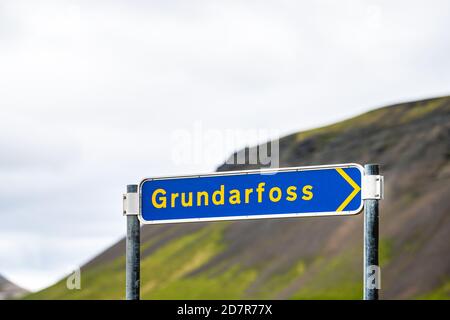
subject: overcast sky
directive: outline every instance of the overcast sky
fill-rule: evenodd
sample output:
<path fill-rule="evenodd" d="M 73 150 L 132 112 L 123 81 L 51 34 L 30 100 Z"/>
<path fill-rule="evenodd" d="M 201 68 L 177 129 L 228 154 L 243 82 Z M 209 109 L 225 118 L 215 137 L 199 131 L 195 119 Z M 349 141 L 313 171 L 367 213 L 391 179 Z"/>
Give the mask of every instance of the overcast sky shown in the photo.
<path fill-rule="evenodd" d="M 212 171 L 236 149 L 266 139 L 260 136 L 241 137 L 234 145 L 223 146 L 211 157 L 203 157 L 213 142 L 204 137 L 209 130 L 218 129 L 220 134 L 233 130 L 251 129 L 271 137 L 334 122 L 386 104 L 450 94 L 450 1 L 260 1 L 163 0 L 157 1 L 120 0 L 112 1 L 38 1 L 0 0 L 0 273 L 28 289 L 39 289 L 52 283 L 123 236 L 125 220 L 121 215 L 121 196 L 127 185 L 148 176 Z M 175 132 L 181 129 L 191 132 L 195 142 L 202 138 L 200 158 L 177 162 L 173 149 Z"/>

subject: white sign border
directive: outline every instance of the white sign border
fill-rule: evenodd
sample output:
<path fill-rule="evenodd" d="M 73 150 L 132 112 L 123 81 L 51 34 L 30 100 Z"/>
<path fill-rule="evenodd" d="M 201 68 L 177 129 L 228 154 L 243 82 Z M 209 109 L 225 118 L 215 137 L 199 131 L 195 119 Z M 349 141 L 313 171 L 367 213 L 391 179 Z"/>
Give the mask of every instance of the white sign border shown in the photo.
<path fill-rule="evenodd" d="M 298 217 L 312 217 L 335 216 L 346 216 L 359 214 L 364 209 L 364 202 L 361 196 L 361 203 L 358 209 L 352 211 L 330 212 L 304 213 L 266 214 L 268 215 L 249 215 L 222 217 L 191 218 L 183 219 L 153 220 L 144 220 L 142 216 L 142 186 L 145 182 L 157 180 L 164 180 L 190 178 L 198 178 L 216 176 L 224 176 L 248 174 L 275 174 L 279 172 L 286 172 L 305 171 L 321 169 L 352 168 L 356 168 L 360 171 L 363 178 L 365 174 L 362 165 L 355 163 L 347 163 L 345 164 L 336 164 L 328 165 L 308 166 L 290 167 L 270 169 L 259 169 L 251 170 L 231 171 L 217 172 L 206 174 L 197 174 L 178 176 L 167 176 L 148 178 L 144 178 L 139 184 L 138 190 L 139 198 L 139 207 L 138 218 L 141 224 L 167 224 L 189 222 L 203 222 L 222 221 L 245 220 L 268 219 Z"/>

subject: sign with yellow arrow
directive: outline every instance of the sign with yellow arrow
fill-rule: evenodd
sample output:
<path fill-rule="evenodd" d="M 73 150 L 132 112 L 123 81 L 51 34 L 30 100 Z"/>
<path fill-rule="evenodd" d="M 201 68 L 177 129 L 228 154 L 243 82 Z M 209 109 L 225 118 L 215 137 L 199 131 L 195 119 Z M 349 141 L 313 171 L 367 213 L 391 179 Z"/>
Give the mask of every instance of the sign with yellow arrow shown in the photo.
<path fill-rule="evenodd" d="M 251 219 L 297 217 L 322 216 L 338 216 L 356 214 L 362 210 L 363 202 L 361 191 L 364 169 L 358 164 L 334 165 L 263 170 L 241 171 L 178 177 L 165 177 L 144 179 L 139 186 L 140 201 L 139 206 L 139 218 L 142 223 L 150 224 L 182 222 Z"/>

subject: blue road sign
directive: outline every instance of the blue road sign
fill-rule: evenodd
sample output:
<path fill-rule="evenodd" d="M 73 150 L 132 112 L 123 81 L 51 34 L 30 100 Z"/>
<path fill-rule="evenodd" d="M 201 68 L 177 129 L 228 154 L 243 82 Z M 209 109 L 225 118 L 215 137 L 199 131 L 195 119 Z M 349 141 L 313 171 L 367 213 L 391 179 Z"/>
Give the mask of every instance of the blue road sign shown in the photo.
<path fill-rule="evenodd" d="M 362 210 L 363 206 L 361 191 L 363 168 L 357 164 L 338 165 L 262 170 L 239 171 L 202 175 L 175 177 L 167 177 L 144 179 L 139 186 L 140 202 L 139 218 L 142 223 L 149 224 L 201 221 L 209 221 L 251 219 L 320 216 L 333 216 L 357 214 Z"/>

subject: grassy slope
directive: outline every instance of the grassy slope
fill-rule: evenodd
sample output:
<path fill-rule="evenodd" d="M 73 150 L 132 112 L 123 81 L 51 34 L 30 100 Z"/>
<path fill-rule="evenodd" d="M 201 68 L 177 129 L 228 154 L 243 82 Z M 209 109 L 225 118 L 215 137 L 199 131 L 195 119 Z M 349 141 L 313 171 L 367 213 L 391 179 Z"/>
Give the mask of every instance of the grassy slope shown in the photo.
<path fill-rule="evenodd" d="M 361 239 L 356 236 L 337 249 L 326 250 L 334 241 L 325 242 L 312 254 L 303 253 L 301 249 L 297 249 L 298 254 L 282 253 L 270 248 L 264 250 L 262 241 L 241 240 L 241 247 L 236 247 L 235 237 L 245 238 L 246 231 L 236 231 L 241 225 L 234 223 L 221 222 L 202 226 L 170 239 L 163 239 L 164 232 L 143 240 L 142 250 L 143 256 L 141 268 L 141 294 L 144 299 L 243 299 L 250 298 L 337 299 L 362 299 L 362 270 L 361 266 L 362 252 Z M 448 108 L 448 97 L 417 103 L 411 107 L 397 108 L 383 108 L 337 124 L 289 136 L 280 141 L 284 165 L 298 164 L 292 161 L 298 149 L 308 149 L 310 144 L 325 145 L 351 129 L 378 126 L 381 120 L 387 126 L 414 122 L 441 108 Z M 64 280 L 40 292 L 28 296 L 29 299 L 122 299 L 124 295 L 124 256 L 119 253 L 116 257 L 82 269 L 82 290 L 66 290 Z M 405 261 L 404 252 L 413 255 L 424 244 L 408 241 L 408 247 L 403 243 L 398 243 L 394 231 L 383 232 L 380 248 L 381 265 L 394 274 L 400 264 L 398 260 Z M 426 292 L 414 293 L 409 296 L 418 298 L 448 299 L 450 290 L 447 279 Z M 255 223 L 253 229 L 271 228 L 273 236 L 288 243 L 293 240 L 281 237 L 289 237 L 288 224 L 278 226 L 276 221 L 271 224 Z M 392 207 L 413 204 L 414 195 L 402 194 L 401 204 L 393 202 Z M 257 256 L 264 256 L 270 251 L 269 258 L 249 258 L 244 247 L 253 245 Z M 353 234 L 351 225 L 354 221 L 346 220 L 340 229 L 345 234 Z M 386 137 L 383 148 L 388 148 L 396 143 L 397 138 Z M 304 222 L 314 228 L 316 221 Z M 320 230 L 324 229 L 326 221 L 319 224 Z M 321 151 L 314 147 L 309 153 Z M 283 262 L 287 255 L 294 258 Z"/>
<path fill-rule="evenodd" d="M 186 276 L 191 272 L 203 265 L 224 248 L 222 234 L 226 223 L 217 223 L 172 241 L 141 261 L 141 294 L 143 299 L 235 299 L 258 298 L 264 299 L 275 298 L 278 293 L 293 280 L 301 276 L 307 267 L 304 262 L 300 261 L 287 271 L 271 278 L 251 297 L 245 293 L 260 272 L 257 268 L 246 268 L 236 265 L 222 272 L 220 266 L 197 275 Z M 361 299 L 361 270 L 348 269 L 352 264 L 354 249 L 331 259 L 319 257 L 312 263 L 320 265 L 322 270 L 317 276 L 305 285 L 293 298 L 333 299 Z M 70 291 L 66 289 L 65 281 L 61 281 L 43 291 L 29 295 L 27 299 L 123 299 L 125 284 L 125 262 L 123 256 L 105 265 L 82 271 L 82 290 L 76 290 Z M 340 270 L 339 274 L 335 274 L 334 270 Z M 144 243 L 143 250 L 147 247 Z"/>

